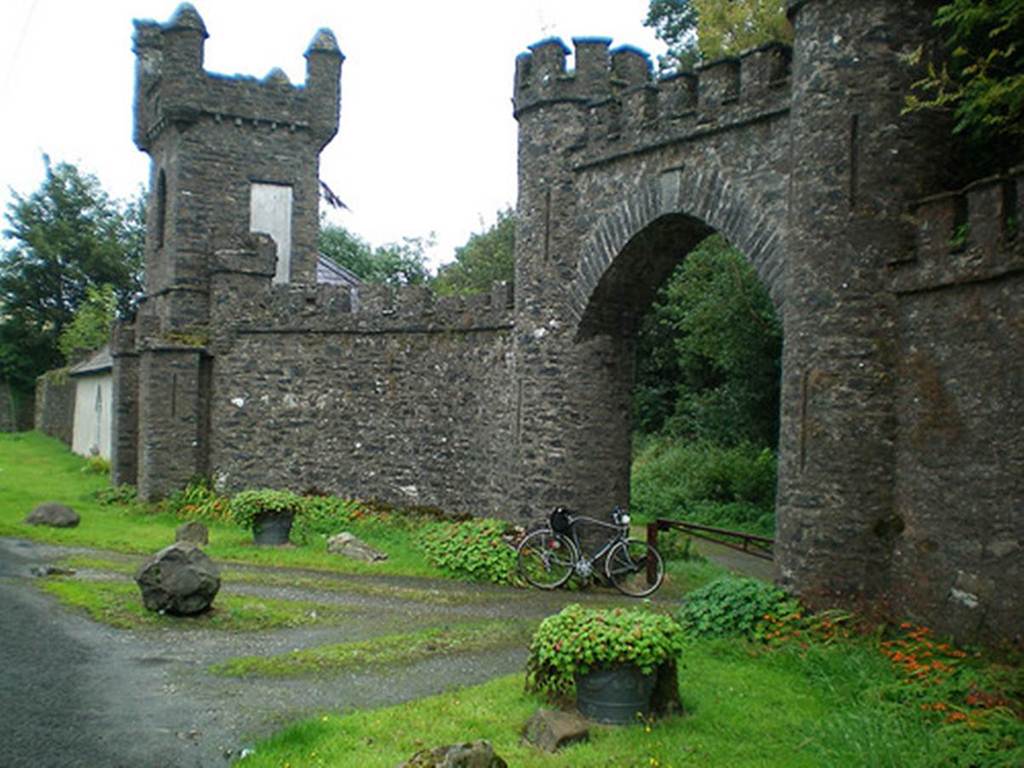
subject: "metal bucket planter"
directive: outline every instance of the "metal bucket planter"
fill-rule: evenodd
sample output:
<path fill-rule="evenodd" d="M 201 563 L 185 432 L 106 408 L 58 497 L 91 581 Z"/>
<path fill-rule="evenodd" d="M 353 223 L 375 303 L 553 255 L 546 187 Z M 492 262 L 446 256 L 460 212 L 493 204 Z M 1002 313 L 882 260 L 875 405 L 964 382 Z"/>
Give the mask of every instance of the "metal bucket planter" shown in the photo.
<path fill-rule="evenodd" d="M 256 545 L 265 546 L 277 546 L 289 543 L 289 537 L 294 516 L 294 512 L 267 511 L 259 513 L 254 519 L 253 526 L 254 541 Z"/>
<path fill-rule="evenodd" d="M 616 724 L 636 723 L 639 716 L 649 717 L 655 684 L 655 674 L 644 675 L 638 667 L 631 665 L 619 665 L 611 668 L 595 670 L 576 677 L 577 708 L 582 715 L 597 722 Z"/>

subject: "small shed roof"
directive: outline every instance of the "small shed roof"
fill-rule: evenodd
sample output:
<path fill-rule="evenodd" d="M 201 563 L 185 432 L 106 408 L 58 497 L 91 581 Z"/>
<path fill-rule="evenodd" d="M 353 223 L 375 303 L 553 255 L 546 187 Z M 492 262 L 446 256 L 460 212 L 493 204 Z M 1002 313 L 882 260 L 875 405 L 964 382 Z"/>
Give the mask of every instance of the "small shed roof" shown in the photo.
<path fill-rule="evenodd" d="M 113 363 L 109 345 L 104 346 L 83 360 L 71 367 L 67 373 L 71 376 L 76 376 L 106 372 L 112 370 Z"/>
<path fill-rule="evenodd" d="M 362 280 L 353 272 L 324 254 L 320 252 L 318 256 L 316 280 L 318 284 L 339 284 L 351 287 L 357 287 L 362 284 Z"/>

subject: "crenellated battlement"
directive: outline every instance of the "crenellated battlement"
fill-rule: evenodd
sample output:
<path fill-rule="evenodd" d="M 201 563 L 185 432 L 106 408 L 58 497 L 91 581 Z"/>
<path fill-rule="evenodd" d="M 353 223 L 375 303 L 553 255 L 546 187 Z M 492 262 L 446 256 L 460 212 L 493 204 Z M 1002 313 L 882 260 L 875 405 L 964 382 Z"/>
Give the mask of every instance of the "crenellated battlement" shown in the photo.
<path fill-rule="evenodd" d="M 788 45 L 772 42 L 739 55 L 705 64 L 692 73 L 678 73 L 654 80 L 649 54 L 630 45 L 612 49 L 608 38 L 574 38 L 573 52 L 558 38 L 539 41 L 517 58 L 513 104 L 517 119 L 547 105 L 571 103 L 586 111 L 585 128 L 581 143 L 593 149 L 623 143 L 623 139 L 651 141 L 744 119 L 766 111 L 788 108 L 791 51 Z M 575 69 L 567 69 L 567 56 L 574 52 Z"/>
<path fill-rule="evenodd" d="M 305 83 L 293 85 L 280 68 L 274 68 L 262 79 L 246 76 L 228 76 L 207 72 L 203 69 L 204 47 L 208 33 L 196 9 L 187 3 L 180 5 L 168 23 L 135 20 L 134 50 L 137 56 L 134 141 L 140 149 L 147 150 L 169 125 L 188 125 L 205 118 L 237 125 L 251 125 L 291 131 L 310 131 L 322 148 L 337 132 L 340 101 L 339 78 L 344 57 L 332 32 L 325 29 L 318 30 L 306 52 L 307 70 Z"/>
<path fill-rule="evenodd" d="M 1024 236 L 1021 232 L 1020 214 L 1024 207 L 1024 167 L 1018 167 L 1005 176 L 994 176 L 974 182 L 961 190 L 928 197 L 917 202 L 912 211 L 915 234 L 914 250 L 907 258 L 890 264 L 895 292 L 906 293 L 985 280 L 1024 270 Z"/>
<path fill-rule="evenodd" d="M 424 286 L 363 285 L 356 288 L 327 284 L 272 284 L 273 266 L 273 241 L 262 235 L 253 236 L 253 247 L 225 250 L 216 255 L 212 295 L 216 325 L 228 326 L 231 332 L 350 332 L 354 333 L 429 332 L 452 330 L 492 330 L 511 326 L 513 317 L 512 285 L 497 281 L 487 293 L 468 296 L 441 296 Z"/>
<path fill-rule="evenodd" d="M 365 285 L 356 289 L 335 285 L 276 285 L 236 307 L 234 329 L 241 332 L 343 332 L 366 333 L 492 330 L 512 326 L 512 292 L 509 283 L 494 283 L 489 293 L 470 296 L 440 296 L 424 286 Z"/>

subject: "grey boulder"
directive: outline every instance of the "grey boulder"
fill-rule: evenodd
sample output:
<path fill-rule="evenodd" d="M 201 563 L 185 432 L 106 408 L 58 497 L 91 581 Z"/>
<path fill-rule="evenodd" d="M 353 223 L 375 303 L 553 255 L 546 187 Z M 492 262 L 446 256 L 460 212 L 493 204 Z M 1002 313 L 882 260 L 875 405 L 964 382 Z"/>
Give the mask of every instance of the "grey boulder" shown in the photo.
<path fill-rule="evenodd" d="M 197 521 L 188 521 L 179 526 L 176 530 L 175 539 L 176 542 L 186 542 L 195 544 L 199 546 L 205 545 L 209 543 L 209 535 L 207 527 L 203 524 Z"/>
<path fill-rule="evenodd" d="M 327 552 L 368 562 L 378 561 L 387 559 L 388 555 L 372 547 L 359 539 L 350 532 L 341 532 L 330 538 L 327 543 Z"/>
<path fill-rule="evenodd" d="M 398 768 L 507 768 L 507 763 L 495 754 L 492 746 L 488 741 L 480 740 L 473 742 L 444 746 L 418 752 L 406 762 L 401 764 Z"/>
<path fill-rule="evenodd" d="M 526 724 L 523 731 L 524 741 L 546 752 L 553 752 L 569 744 L 589 738 L 589 723 L 577 712 L 566 712 L 554 710 L 539 709 Z"/>
<path fill-rule="evenodd" d="M 25 523 L 32 525 L 43 525 L 53 527 L 76 527 L 80 521 L 80 517 L 71 507 L 55 502 L 46 502 L 37 506 L 25 519 Z"/>
<path fill-rule="evenodd" d="M 135 579 L 141 591 L 144 604 L 148 610 L 177 615 L 191 615 L 203 612 L 209 609 L 220 587 L 219 570 L 213 561 L 196 545 L 186 542 L 178 542 L 163 549 L 145 561 L 137 571 Z"/>

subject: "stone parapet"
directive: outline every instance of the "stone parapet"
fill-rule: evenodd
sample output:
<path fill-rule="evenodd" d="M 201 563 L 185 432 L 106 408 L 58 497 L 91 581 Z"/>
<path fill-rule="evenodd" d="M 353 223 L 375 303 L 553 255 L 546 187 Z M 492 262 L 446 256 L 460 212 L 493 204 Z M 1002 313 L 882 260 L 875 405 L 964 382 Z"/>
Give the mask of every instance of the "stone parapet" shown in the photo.
<path fill-rule="evenodd" d="M 977 181 L 958 191 L 933 196 L 917 201 L 911 209 L 916 233 L 915 247 L 906 257 L 889 264 L 893 288 L 896 293 L 906 293 L 986 280 L 1024 270 L 1024 237 L 1021 233 L 1020 211 L 1024 208 L 1024 168 L 1019 168 L 1005 176 L 996 176 Z"/>
<path fill-rule="evenodd" d="M 648 54 L 629 46 L 609 49 L 610 40 L 603 38 L 575 38 L 575 70 L 566 70 L 566 58 L 570 51 L 559 38 L 539 42 L 517 58 L 514 98 L 516 118 L 549 104 L 575 103 L 586 112 L 585 127 L 576 149 L 584 153 L 581 162 L 718 129 L 788 109 L 791 51 L 788 45 L 772 43 L 701 66 L 695 72 L 675 74 L 654 80 Z"/>

